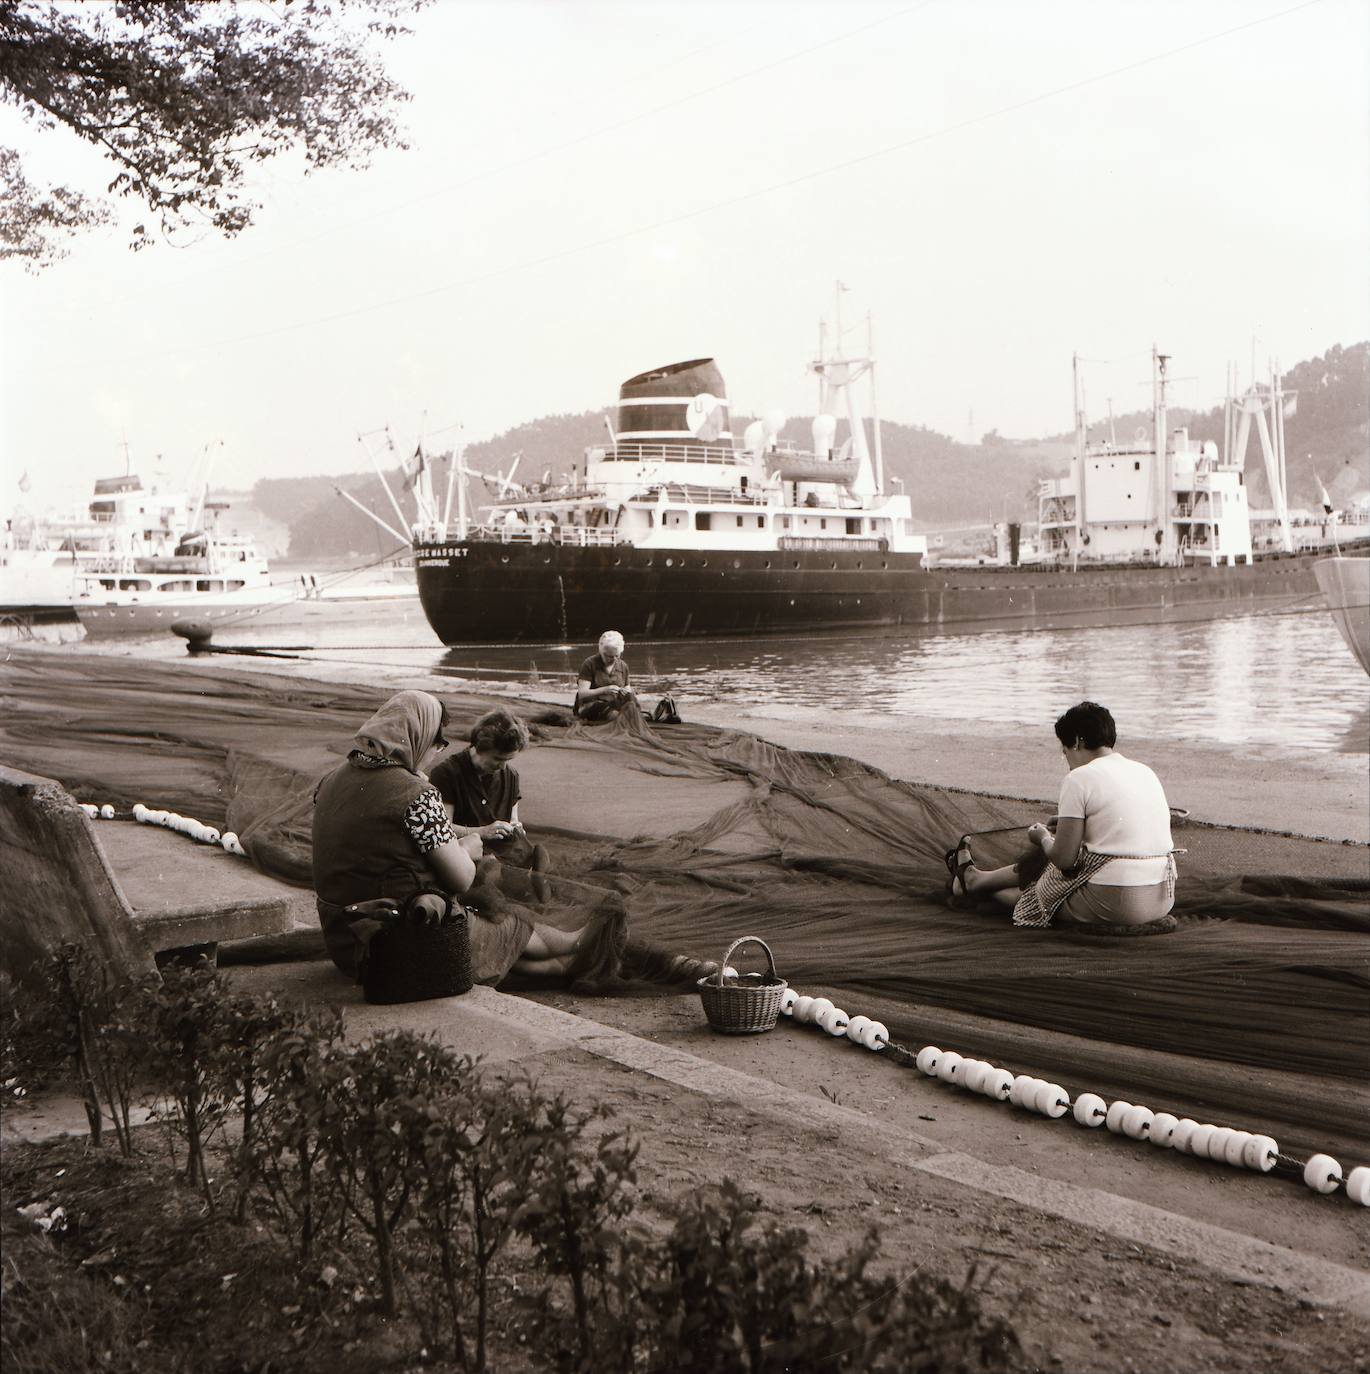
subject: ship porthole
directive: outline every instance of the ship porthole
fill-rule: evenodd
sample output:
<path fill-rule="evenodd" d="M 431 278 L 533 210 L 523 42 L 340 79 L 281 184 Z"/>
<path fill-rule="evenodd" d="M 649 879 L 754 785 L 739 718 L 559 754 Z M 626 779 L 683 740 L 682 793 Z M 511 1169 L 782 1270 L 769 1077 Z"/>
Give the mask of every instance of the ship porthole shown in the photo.
<path fill-rule="evenodd" d="M 795 600 L 796 599 L 792 598 L 788 601 L 790 606 L 795 606 Z"/>
<path fill-rule="evenodd" d="M 552 560 L 550 555 L 546 555 L 543 560 L 544 564 L 550 564 Z"/>
<path fill-rule="evenodd" d="M 766 570 L 771 568 L 771 560 L 765 560 L 763 566 Z"/>
<path fill-rule="evenodd" d="M 882 569 L 888 569 L 888 561 L 882 561 L 881 565 Z"/>
<path fill-rule="evenodd" d="M 705 558 L 701 560 L 700 567 L 708 567 L 708 560 L 709 559 Z"/>
<path fill-rule="evenodd" d="M 615 557 L 613 560 L 613 566 L 620 566 L 622 562 L 621 557 Z"/>
<path fill-rule="evenodd" d="M 666 567 L 672 567 L 674 563 L 673 559 L 668 557 L 664 561 Z"/>
<path fill-rule="evenodd" d="M 733 561 L 733 566 L 736 570 L 741 568 L 742 564 L 740 559 L 735 558 Z"/>
<path fill-rule="evenodd" d="M 863 568 L 863 561 L 857 560 L 856 567 L 858 570 Z"/>
<path fill-rule="evenodd" d="M 651 568 L 654 564 L 654 560 L 652 557 L 648 557 L 646 561 L 646 566 Z"/>
<path fill-rule="evenodd" d="M 838 566 L 837 560 L 831 563 L 831 569 L 836 570 Z"/>
<path fill-rule="evenodd" d="M 506 553 L 505 555 L 501 555 L 501 562 L 506 565 L 509 561 L 509 557 Z"/>
<path fill-rule="evenodd" d="M 800 568 L 800 560 L 795 560 L 792 565 L 795 570 Z"/>

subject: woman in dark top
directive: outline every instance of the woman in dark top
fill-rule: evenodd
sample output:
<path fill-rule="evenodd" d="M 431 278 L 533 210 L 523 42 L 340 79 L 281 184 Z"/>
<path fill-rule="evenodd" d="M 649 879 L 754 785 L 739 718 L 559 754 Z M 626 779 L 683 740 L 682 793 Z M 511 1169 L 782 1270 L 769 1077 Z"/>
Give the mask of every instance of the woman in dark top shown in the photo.
<path fill-rule="evenodd" d="M 630 676 L 626 661 L 623 657 L 625 642 L 621 633 L 610 629 L 601 635 L 598 642 L 598 652 L 585 660 L 578 670 L 577 691 L 573 708 L 576 715 L 586 721 L 602 721 L 614 717 L 635 701 L 635 692 L 629 684 Z"/>
<path fill-rule="evenodd" d="M 508 710 L 496 709 L 479 718 L 471 729 L 469 747 L 439 763 L 432 771 L 431 782 L 450 809 L 453 828 L 458 837 L 477 835 L 488 850 L 512 839 L 523 830 L 517 813 L 521 792 L 518 773 L 511 761 L 529 744 L 527 725 Z"/>
<path fill-rule="evenodd" d="M 457 836 L 425 771 L 448 745 L 441 732 L 447 715 L 443 704 L 430 693 L 410 690 L 393 695 L 358 731 L 350 754 L 316 788 L 313 833 L 313 875 L 319 913 L 329 954 L 344 973 L 355 974 L 357 949 L 351 926 L 357 916 L 344 908 L 382 898 L 401 905 L 424 889 L 436 888 L 455 897 L 467 891 L 474 882 L 482 845 L 479 836 Z M 505 910 L 496 917 L 470 912 L 471 961 L 478 981 L 495 984 L 512 969 L 525 974 L 585 976 L 604 973 L 610 946 L 621 947 L 624 931 L 600 919 L 570 933 Z"/>

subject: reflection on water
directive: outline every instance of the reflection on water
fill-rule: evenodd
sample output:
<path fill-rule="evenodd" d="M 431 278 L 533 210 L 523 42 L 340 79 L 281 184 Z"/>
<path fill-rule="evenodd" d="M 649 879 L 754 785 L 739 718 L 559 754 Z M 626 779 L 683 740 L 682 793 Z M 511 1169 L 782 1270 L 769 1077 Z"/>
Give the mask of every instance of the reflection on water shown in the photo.
<path fill-rule="evenodd" d="M 629 643 L 627 657 L 644 695 L 670 689 L 680 694 L 685 715 L 691 700 L 746 708 L 767 705 L 797 719 L 826 717 L 841 711 L 1039 724 L 1080 699 L 1100 700 L 1125 722 L 1128 734 L 1240 745 L 1272 744 L 1365 752 L 1370 721 L 1370 683 L 1347 649 L 1328 615 L 1257 615 L 1202 623 L 894 638 L 871 636 Z M 504 682 L 570 698 L 576 668 L 594 645 L 441 649 L 421 618 L 378 617 L 374 624 L 311 625 L 305 634 L 318 649 L 300 664 L 304 674 L 326 663 L 383 666 L 480 682 Z M 215 631 L 215 643 L 302 643 L 300 631 L 275 635 L 260 626 L 239 632 Z M 87 646 L 96 650 L 175 658 L 185 652 L 181 642 L 167 641 Z"/>

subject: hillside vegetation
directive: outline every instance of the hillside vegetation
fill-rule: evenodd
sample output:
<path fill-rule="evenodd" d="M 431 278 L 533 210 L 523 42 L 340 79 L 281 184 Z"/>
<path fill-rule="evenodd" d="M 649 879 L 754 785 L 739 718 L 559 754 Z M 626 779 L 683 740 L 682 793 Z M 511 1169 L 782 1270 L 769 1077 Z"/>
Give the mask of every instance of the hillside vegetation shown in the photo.
<path fill-rule="evenodd" d="M 905 483 L 920 530 L 947 530 L 1008 520 L 1035 520 L 1037 481 L 1066 470 L 1073 442 L 1069 432 L 1034 440 L 991 440 L 974 445 L 964 444 L 926 427 L 882 421 L 881 434 L 887 478 Z M 1285 424 L 1290 505 L 1318 506 L 1320 478 L 1338 506 L 1370 487 L 1370 343 L 1362 342 L 1298 364 L 1284 375 L 1284 387 L 1298 392 L 1297 409 Z M 371 472 L 265 480 L 255 484 L 252 503 L 267 518 L 289 524 L 291 557 L 378 556 L 394 547 L 391 537 L 334 491 L 339 487 L 394 526 L 400 525 L 378 479 Z M 607 439 L 602 412 L 541 417 L 465 449 L 466 464 L 480 472 L 507 473 L 517 457 L 516 481 L 540 481 L 565 475 L 588 447 Z M 1222 442 L 1222 405 L 1205 412 L 1170 410 L 1172 426 L 1188 425 L 1194 439 Z M 1254 425 L 1246 465 L 1253 508 L 1271 504 Z M 1139 426 L 1150 432 L 1151 414 L 1148 410 L 1116 417 L 1117 433 L 1131 436 Z M 811 416 L 790 419 L 780 436 L 807 447 Z M 471 480 L 466 488 L 473 507 L 490 499 L 498 487 Z M 398 468 L 386 476 L 405 510 L 413 504 L 403 492 L 403 474 Z M 446 492 L 447 463 L 435 463 L 434 485 L 441 501 Z M 733 431 L 739 437 L 750 417 L 734 414 Z"/>

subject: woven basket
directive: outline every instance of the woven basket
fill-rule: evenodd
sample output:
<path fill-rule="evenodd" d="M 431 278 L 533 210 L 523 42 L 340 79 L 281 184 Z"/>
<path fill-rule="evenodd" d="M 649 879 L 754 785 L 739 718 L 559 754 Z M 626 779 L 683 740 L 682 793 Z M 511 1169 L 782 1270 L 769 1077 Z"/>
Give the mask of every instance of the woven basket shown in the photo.
<path fill-rule="evenodd" d="M 726 1034 L 746 1034 L 768 1031 L 776 1024 L 782 995 L 788 984 L 777 975 L 773 955 L 768 945 L 757 937 L 741 937 L 730 945 L 721 962 L 717 973 L 699 980 L 697 984 L 707 1021 L 714 1030 Z M 766 954 L 768 969 L 766 973 L 748 973 L 725 983 L 723 971 L 740 945 L 757 943 Z"/>
<path fill-rule="evenodd" d="M 422 923 L 407 912 L 397 916 L 371 939 L 365 962 L 360 972 L 365 1000 L 373 1004 L 390 1005 L 465 994 L 474 985 L 467 910 L 449 899 L 447 915 L 437 924 Z"/>

